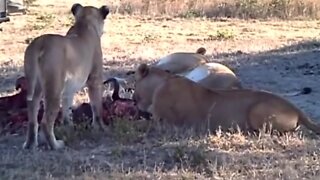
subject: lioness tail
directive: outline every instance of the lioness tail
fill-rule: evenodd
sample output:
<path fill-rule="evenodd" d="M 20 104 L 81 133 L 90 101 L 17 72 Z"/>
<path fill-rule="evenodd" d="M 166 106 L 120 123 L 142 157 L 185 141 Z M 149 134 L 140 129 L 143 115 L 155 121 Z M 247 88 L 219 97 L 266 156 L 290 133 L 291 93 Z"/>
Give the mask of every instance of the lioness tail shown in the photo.
<path fill-rule="evenodd" d="M 287 93 L 281 93 L 280 95 L 289 97 L 301 95 L 306 95 L 311 93 L 312 92 L 312 88 L 310 87 L 304 87 L 304 88 L 298 91 L 291 92 Z"/>
<path fill-rule="evenodd" d="M 43 53 L 42 50 L 42 45 L 43 43 L 41 38 L 37 38 L 33 40 L 26 49 L 25 51 L 24 60 L 24 69 L 25 75 L 27 82 L 27 99 L 28 101 L 32 101 L 33 99 L 35 88 L 38 79 L 39 71 L 40 73 L 39 66 L 39 60 Z"/>
<path fill-rule="evenodd" d="M 320 135 L 320 124 L 318 124 L 314 122 L 308 117 L 302 114 L 301 116 L 300 114 L 299 121 L 299 122 L 305 126 L 309 129 L 316 133 L 316 134 Z"/>

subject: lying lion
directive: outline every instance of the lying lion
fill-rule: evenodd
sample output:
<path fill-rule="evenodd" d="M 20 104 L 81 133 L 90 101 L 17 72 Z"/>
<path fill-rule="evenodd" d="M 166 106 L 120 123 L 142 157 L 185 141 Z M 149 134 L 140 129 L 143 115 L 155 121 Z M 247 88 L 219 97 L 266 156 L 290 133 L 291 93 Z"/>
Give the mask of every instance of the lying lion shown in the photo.
<path fill-rule="evenodd" d="M 276 95 L 267 92 L 244 89 L 238 90 L 209 90 L 186 78 L 172 74 L 154 67 L 150 67 L 145 64 L 141 64 L 136 73 L 137 80 L 135 84 L 135 91 L 132 97 L 140 110 L 150 112 L 155 119 L 161 119 L 166 122 L 181 126 L 182 125 L 192 126 L 196 128 L 200 127 L 204 127 L 211 130 L 216 130 L 220 127 L 223 130 L 239 127 L 243 132 L 256 131 L 262 128 L 266 124 L 270 124 L 273 130 L 284 132 L 296 130 L 301 123 L 315 132 L 320 134 L 320 126 L 311 121 L 304 113 L 288 101 Z"/>
<path fill-rule="evenodd" d="M 202 47 L 199 47 L 196 52 L 178 52 L 172 53 L 161 58 L 156 63 L 152 65 L 161 69 L 169 71 L 172 73 L 177 74 L 184 74 L 184 73 L 192 70 L 200 65 L 207 63 L 207 58 L 204 56 L 206 52 L 206 49 Z"/>
<path fill-rule="evenodd" d="M 173 74 L 177 74 L 178 75 L 183 76 L 193 81 L 198 83 L 203 86 L 210 89 L 237 89 L 242 87 L 240 81 L 234 73 L 234 72 L 224 65 L 217 63 L 208 63 L 205 55 L 206 49 L 201 47 L 195 52 L 176 52 L 168 55 L 162 58 L 156 63 L 150 66 L 156 67 L 160 69 L 165 70 Z M 127 75 L 134 74 L 134 70 L 127 73 Z"/>
<path fill-rule="evenodd" d="M 56 139 L 54 132 L 54 122 L 59 111 L 60 105 L 60 100 L 62 100 L 62 113 L 65 124 L 72 124 L 70 118 L 73 99 L 75 93 L 87 85 L 88 89 L 90 102 L 93 113 L 93 126 L 103 128 L 102 117 L 102 88 L 103 84 L 102 52 L 100 39 L 103 33 L 104 21 L 109 13 L 108 6 L 102 6 L 98 8 L 90 6 L 83 6 L 77 3 L 72 6 L 71 11 L 75 18 L 75 23 L 69 30 L 65 36 L 54 34 L 48 34 L 42 35 L 36 38 L 30 43 L 26 49 L 24 59 L 24 68 L 25 74 L 28 84 L 27 104 L 28 108 L 28 128 L 25 142 L 22 148 L 30 148 L 38 145 L 38 128 L 37 115 L 41 99 L 44 97 L 45 112 L 43 121 L 41 121 L 41 128 L 51 149 L 59 149 L 64 147 L 64 142 Z"/>
<path fill-rule="evenodd" d="M 185 77 L 207 88 L 215 90 L 216 89 L 240 89 L 244 88 L 242 84 L 240 79 L 234 74 L 234 72 L 227 67 L 219 63 L 209 63 L 206 57 L 205 58 L 206 48 L 200 47 L 195 53 L 189 52 L 178 52 L 170 54 L 162 58 L 156 63 L 150 66 L 161 68 L 159 69 L 165 70 L 174 74 L 180 75 Z M 305 87 L 299 90 L 286 93 L 279 93 L 279 95 L 284 96 L 295 96 L 303 94 L 310 94 L 313 90 L 309 87 Z"/>

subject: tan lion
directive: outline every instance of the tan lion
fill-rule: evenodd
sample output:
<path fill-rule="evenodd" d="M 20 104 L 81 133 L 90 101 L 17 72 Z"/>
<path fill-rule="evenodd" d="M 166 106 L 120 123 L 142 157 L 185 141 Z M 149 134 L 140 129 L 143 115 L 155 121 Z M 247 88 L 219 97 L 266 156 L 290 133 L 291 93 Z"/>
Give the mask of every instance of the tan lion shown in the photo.
<path fill-rule="evenodd" d="M 152 67 L 156 67 L 165 71 L 185 77 L 193 81 L 198 83 L 203 86 L 210 89 L 237 89 L 242 88 L 241 82 L 232 70 L 231 70 L 226 66 L 219 63 L 212 62 L 210 63 L 205 55 L 206 49 L 202 47 L 199 47 L 196 52 L 176 52 L 163 57 L 159 59 L 159 61 L 151 65 Z M 131 71 L 126 74 L 130 75 L 136 73 L 133 71 Z"/>
<path fill-rule="evenodd" d="M 40 126 L 51 149 L 59 149 L 64 147 L 64 141 L 56 139 L 54 132 L 54 124 L 60 105 L 62 99 L 63 118 L 65 124 L 71 125 L 70 115 L 74 94 L 86 85 L 88 89 L 91 107 L 93 112 L 93 126 L 103 128 L 102 115 L 102 85 L 103 81 L 102 56 L 102 52 L 100 39 L 103 33 L 104 21 L 109 13 L 109 9 L 106 5 L 99 8 L 88 6 L 84 6 L 76 3 L 72 6 L 71 11 L 75 18 L 75 23 L 69 30 L 66 36 L 55 34 L 48 34 L 42 35 L 36 38 L 30 43 L 26 49 L 24 59 L 24 68 L 25 74 L 28 84 L 27 104 L 28 108 L 28 128 L 25 142 L 23 148 L 30 148 L 38 145 L 38 127 L 37 116 L 40 100 L 44 97 L 45 110 L 45 114 Z"/>
<path fill-rule="evenodd" d="M 172 73 L 177 74 L 183 74 L 194 69 L 200 65 L 207 63 L 207 58 L 204 56 L 206 52 L 206 48 L 201 47 L 196 50 L 196 52 L 175 52 L 165 56 L 159 59 L 156 63 L 152 65 L 161 69 L 169 71 Z"/>
<path fill-rule="evenodd" d="M 242 88 L 240 81 L 233 71 L 226 66 L 219 63 L 212 62 L 210 63 L 205 55 L 206 49 L 200 46 L 195 53 L 191 52 L 178 52 L 170 54 L 160 59 L 157 63 L 152 65 L 153 66 L 158 68 L 169 72 L 175 74 L 185 77 L 193 81 L 198 83 L 203 86 L 210 89 L 237 89 Z"/>
<path fill-rule="evenodd" d="M 209 90 L 186 78 L 172 74 L 154 67 L 150 67 L 145 64 L 141 64 L 136 72 L 137 78 L 133 98 L 140 110 L 151 112 L 155 119 L 161 119 L 166 122 L 176 125 L 188 125 L 196 128 L 203 127 L 214 131 L 221 127 L 222 130 L 239 127 L 243 132 L 256 131 L 262 128 L 266 124 L 270 124 L 273 129 L 279 132 L 286 132 L 295 130 L 302 124 L 317 133 L 320 133 L 320 126 L 311 121 L 305 114 L 290 102 L 279 96 L 267 92 L 244 89 L 230 90 Z"/>
<path fill-rule="evenodd" d="M 240 89 L 244 88 L 239 77 L 236 76 L 235 73 L 226 66 L 219 63 L 210 62 L 210 64 L 205 56 L 206 48 L 200 47 L 195 53 L 189 52 L 178 52 L 170 54 L 162 58 L 156 63 L 151 65 L 167 71 L 178 75 L 183 76 L 207 88 L 215 90 L 216 89 Z M 286 93 L 279 93 L 279 95 L 284 96 L 295 96 L 305 94 L 310 94 L 313 90 L 309 87 L 305 87 L 299 90 Z"/>

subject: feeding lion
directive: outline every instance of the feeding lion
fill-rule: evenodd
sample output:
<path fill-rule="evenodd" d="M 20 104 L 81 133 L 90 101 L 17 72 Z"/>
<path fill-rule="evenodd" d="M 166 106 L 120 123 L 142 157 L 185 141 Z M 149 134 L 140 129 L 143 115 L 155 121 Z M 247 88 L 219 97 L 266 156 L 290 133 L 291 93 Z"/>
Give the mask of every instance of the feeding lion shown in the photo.
<path fill-rule="evenodd" d="M 43 119 L 39 128 L 42 130 L 49 145 L 53 149 L 59 149 L 64 147 L 64 141 L 56 139 L 54 132 L 54 122 L 59 111 L 60 105 L 60 100 L 62 100 L 62 108 L 64 123 L 71 125 L 71 107 L 75 93 L 81 89 L 86 85 L 88 88 L 90 102 L 93 113 L 93 123 L 94 127 L 104 128 L 102 121 L 102 92 L 103 80 L 101 37 L 103 33 L 104 21 L 109 13 L 109 9 L 106 5 L 99 8 L 91 6 L 83 6 L 80 4 L 76 3 L 71 6 L 71 11 L 75 18 L 75 22 L 65 36 L 54 34 L 44 34 L 34 39 L 28 46 L 25 51 L 24 62 L 24 70 L 28 85 L 27 99 L 28 117 L 28 123 L 26 139 L 22 148 L 30 148 L 38 145 L 38 128 L 37 115 L 41 98 L 44 98 L 44 104 L 45 110 Z"/>
<path fill-rule="evenodd" d="M 212 90 L 205 88 L 194 82 L 186 78 L 172 74 L 158 68 L 152 67 L 142 63 L 138 68 L 135 74 L 136 76 L 135 91 L 133 95 L 133 99 L 140 110 L 150 112 L 155 119 L 161 119 L 166 122 L 177 125 L 189 125 L 196 128 L 201 127 L 205 127 L 211 130 L 216 130 L 220 127 L 223 130 L 239 127 L 242 131 L 256 131 L 262 128 L 266 124 L 270 124 L 273 129 L 282 132 L 286 132 L 296 130 L 301 123 L 308 128 L 319 134 L 320 132 L 320 126 L 312 121 L 300 110 L 286 99 L 268 92 L 246 89 L 224 90 Z"/>

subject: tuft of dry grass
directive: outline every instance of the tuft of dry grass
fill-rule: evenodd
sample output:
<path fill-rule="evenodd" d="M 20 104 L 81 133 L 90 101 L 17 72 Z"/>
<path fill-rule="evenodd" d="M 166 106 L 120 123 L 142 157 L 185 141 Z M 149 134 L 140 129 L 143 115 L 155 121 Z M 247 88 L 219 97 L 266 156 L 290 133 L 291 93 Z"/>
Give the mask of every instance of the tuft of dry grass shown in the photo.
<path fill-rule="evenodd" d="M 282 136 L 272 135 L 267 133 L 259 136 L 245 136 L 240 132 L 228 133 L 218 132 L 218 135 L 211 135 L 195 136 L 190 129 L 173 128 L 162 124 L 154 124 L 146 121 L 126 122 L 131 125 L 129 130 L 123 125 L 116 130 L 110 130 L 107 134 L 90 131 L 86 131 L 86 136 L 75 137 L 74 141 L 69 143 L 66 149 L 59 151 L 50 151 L 41 149 L 34 151 L 23 151 L 18 147 L 4 145 L 21 143 L 24 139 L 10 136 L 0 138 L 0 150 L 3 154 L 0 158 L 1 166 L 0 177 L 4 179 L 19 179 L 28 177 L 32 179 L 132 179 L 140 178 L 147 179 L 192 179 L 196 178 L 205 179 L 287 179 L 312 178 L 320 175 L 319 157 L 320 153 L 318 139 L 305 137 L 298 133 L 293 133 Z M 123 136 L 118 132 L 126 129 L 131 136 Z M 143 138 L 138 134 L 131 132 L 142 132 Z M 141 128 L 142 124 L 149 129 Z M 117 137 L 121 135 L 121 143 Z"/>
<path fill-rule="evenodd" d="M 123 14 L 134 14 L 157 15 L 164 15 L 184 17 L 188 18 L 193 17 L 220 17 L 253 19 L 278 18 L 283 19 L 306 18 L 319 18 L 320 2 L 319 0 L 132 0 L 118 0 L 118 1 L 111 3 L 115 9 L 116 12 Z"/>

